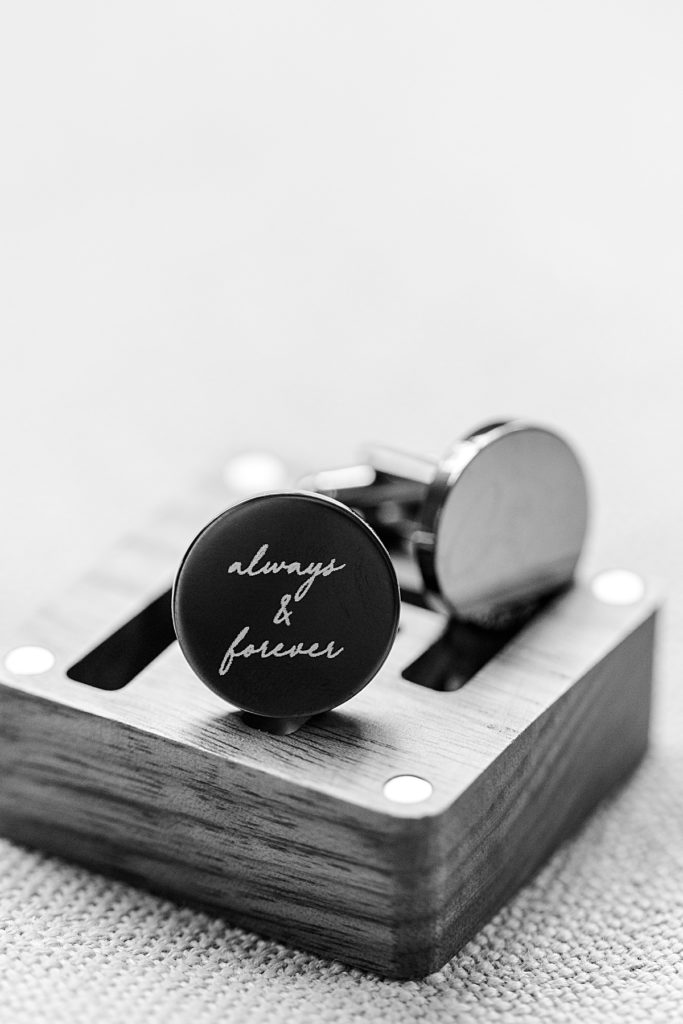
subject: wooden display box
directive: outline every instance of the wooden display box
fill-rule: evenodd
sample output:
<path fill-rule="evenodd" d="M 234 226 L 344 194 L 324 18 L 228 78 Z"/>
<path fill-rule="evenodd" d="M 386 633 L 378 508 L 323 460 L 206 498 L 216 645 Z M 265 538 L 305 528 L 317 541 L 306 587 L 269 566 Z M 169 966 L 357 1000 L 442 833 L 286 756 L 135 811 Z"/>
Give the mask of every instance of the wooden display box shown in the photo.
<path fill-rule="evenodd" d="M 421 976 L 440 968 L 537 869 L 554 849 L 639 762 L 647 746 L 656 602 L 648 593 L 629 605 L 606 604 L 581 582 L 547 606 L 457 692 L 438 692 L 404 679 L 402 674 L 444 630 L 443 618 L 431 611 L 404 603 L 398 640 L 379 675 L 351 701 L 285 737 L 258 731 L 196 680 L 173 641 L 168 591 L 181 555 L 193 535 L 232 499 L 217 480 L 195 490 L 139 534 L 125 540 L 81 581 L 34 617 L 18 634 L 1 638 L 0 661 L 21 645 L 37 645 L 55 654 L 52 669 L 27 676 L 3 668 L 0 683 L 0 830 L 6 835 L 187 901 L 215 909 L 240 925 L 317 953 L 397 978 Z M 419 776 L 434 787 L 430 797 L 414 804 L 392 802 L 384 793 L 385 782 L 399 775 Z"/>

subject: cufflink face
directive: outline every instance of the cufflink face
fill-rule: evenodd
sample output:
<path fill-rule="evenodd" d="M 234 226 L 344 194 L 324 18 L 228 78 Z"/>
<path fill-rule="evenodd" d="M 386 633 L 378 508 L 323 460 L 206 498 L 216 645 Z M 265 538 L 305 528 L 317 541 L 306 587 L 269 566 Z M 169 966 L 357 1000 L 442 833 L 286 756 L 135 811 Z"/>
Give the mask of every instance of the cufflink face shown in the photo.
<path fill-rule="evenodd" d="M 421 529 L 414 539 L 418 559 L 426 585 L 460 618 L 485 624 L 510 610 L 567 585 L 571 579 L 582 548 L 587 526 L 588 505 L 586 480 L 581 465 L 569 445 L 553 431 L 512 421 L 475 432 L 455 447 L 452 454 L 443 459 L 427 492 Z"/>
<path fill-rule="evenodd" d="M 302 492 L 288 492 L 254 496 L 227 509 L 200 532 L 185 554 L 174 583 L 172 603 L 175 630 L 183 654 L 199 678 L 217 694 L 239 709 L 270 718 L 304 718 L 332 709 L 360 691 L 379 670 L 390 650 L 398 627 L 400 599 L 395 571 L 384 545 L 366 523 L 350 509 L 328 497 Z"/>

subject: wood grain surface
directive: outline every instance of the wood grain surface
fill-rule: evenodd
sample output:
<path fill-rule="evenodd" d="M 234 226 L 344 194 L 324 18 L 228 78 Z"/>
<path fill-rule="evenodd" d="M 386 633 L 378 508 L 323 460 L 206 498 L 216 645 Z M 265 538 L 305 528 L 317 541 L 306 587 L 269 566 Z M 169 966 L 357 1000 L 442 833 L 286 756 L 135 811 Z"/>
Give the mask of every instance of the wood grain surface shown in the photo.
<path fill-rule="evenodd" d="M 634 605 L 612 606 L 598 601 L 587 584 L 579 584 L 550 604 L 462 689 L 446 694 L 407 681 L 401 672 L 439 636 L 445 624 L 436 613 L 404 603 L 398 640 L 379 676 L 355 698 L 287 737 L 258 732 L 196 680 L 173 643 L 121 689 L 101 689 L 67 677 L 70 668 L 167 590 L 184 548 L 199 527 L 231 498 L 217 478 L 190 489 L 138 534 L 125 539 L 73 587 L 2 642 L 1 656 L 22 643 L 45 646 L 56 655 L 55 667 L 43 675 L 23 678 L 4 671 L 0 688 L 0 826 L 5 834 L 190 901 L 226 911 L 236 922 L 316 952 L 396 977 L 422 975 L 439 967 L 530 876 L 548 854 L 637 763 L 647 744 L 656 596 L 648 594 Z M 421 776 L 434 786 L 430 799 L 414 805 L 391 803 L 383 793 L 384 782 L 401 773 Z"/>

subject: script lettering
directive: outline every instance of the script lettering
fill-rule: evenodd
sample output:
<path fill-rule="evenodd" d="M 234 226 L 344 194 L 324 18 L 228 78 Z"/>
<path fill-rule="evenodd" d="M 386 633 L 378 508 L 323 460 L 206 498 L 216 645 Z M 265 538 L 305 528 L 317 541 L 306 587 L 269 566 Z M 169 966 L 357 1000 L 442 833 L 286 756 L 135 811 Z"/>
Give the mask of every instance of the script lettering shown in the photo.
<path fill-rule="evenodd" d="M 293 593 L 285 593 L 280 596 L 279 605 L 272 620 L 274 625 L 291 627 L 294 610 L 290 602 L 301 602 L 309 593 L 315 581 L 321 578 L 327 578 L 347 567 L 345 563 L 337 564 L 336 558 L 305 564 L 297 560 L 289 562 L 266 559 L 270 544 L 264 543 L 256 551 L 248 563 L 237 560 L 230 563 L 227 572 L 245 578 L 281 574 L 303 578 L 303 581 Z M 256 656 L 262 659 L 302 657 L 335 659 L 343 652 L 344 648 L 331 639 L 325 646 L 318 642 L 309 643 L 299 642 L 287 645 L 280 642 L 273 644 L 267 639 L 258 644 L 246 641 L 251 627 L 247 625 L 240 630 L 225 652 L 218 671 L 221 676 L 226 675 L 236 659 Z"/>
<path fill-rule="evenodd" d="M 247 643 L 240 651 L 239 646 L 246 638 L 249 632 L 249 627 L 245 626 L 237 635 L 226 652 L 219 668 L 219 673 L 222 677 L 227 674 L 236 658 L 248 658 L 256 655 L 264 659 L 273 657 L 277 658 L 305 656 L 312 658 L 325 657 L 332 660 L 337 657 L 344 651 L 343 647 L 335 648 L 334 641 L 330 641 L 324 648 L 320 649 L 320 644 L 315 642 L 307 646 L 300 642 L 288 647 L 281 643 L 277 643 L 271 648 L 267 639 L 258 645 Z"/>

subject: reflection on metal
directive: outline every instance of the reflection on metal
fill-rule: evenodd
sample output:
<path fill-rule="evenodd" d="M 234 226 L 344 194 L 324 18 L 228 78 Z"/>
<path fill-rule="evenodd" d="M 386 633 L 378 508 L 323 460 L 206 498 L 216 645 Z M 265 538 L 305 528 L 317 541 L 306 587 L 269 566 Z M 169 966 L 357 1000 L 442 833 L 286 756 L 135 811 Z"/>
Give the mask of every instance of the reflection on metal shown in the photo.
<path fill-rule="evenodd" d="M 356 474 L 366 469 L 370 484 L 347 486 L 344 477 L 319 473 L 313 480 L 325 478 L 336 485 L 333 496 L 361 511 L 394 553 L 400 551 L 415 555 L 422 575 L 426 596 L 433 605 L 464 621 L 495 628 L 524 618 L 538 601 L 570 584 L 584 542 L 588 517 L 587 485 L 583 470 L 571 446 L 554 431 L 517 420 L 497 421 L 487 423 L 452 445 L 441 459 L 404 453 L 391 448 L 375 446 L 367 450 L 367 466 L 354 467 Z"/>
<path fill-rule="evenodd" d="M 588 513 L 587 484 L 579 461 L 567 442 L 550 430 L 514 421 L 460 442 L 441 462 L 426 496 L 416 551 L 427 589 L 462 619 L 491 625 L 570 583 L 584 542 Z"/>

